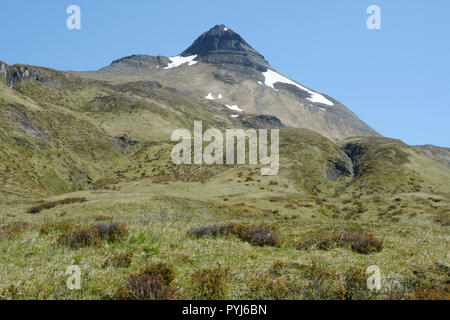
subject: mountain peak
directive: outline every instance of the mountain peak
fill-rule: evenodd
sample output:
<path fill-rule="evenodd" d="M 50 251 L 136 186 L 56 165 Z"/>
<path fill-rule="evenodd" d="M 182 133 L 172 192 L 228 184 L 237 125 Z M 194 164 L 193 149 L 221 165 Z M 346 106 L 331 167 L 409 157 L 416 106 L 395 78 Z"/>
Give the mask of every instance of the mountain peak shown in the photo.
<path fill-rule="evenodd" d="M 229 28 L 222 24 L 221 25 L 217 25 L 197 38 L 192 45 L 180 55 L 184 57 L 195 55 L 197 55 L 197 60 L 209 63 L 242 65 L 247 67 L 251 67 L 265 72 L 269 67 L 269 63 L 265 60 L 263 56 L 254 49 L 238 34 Z"/>

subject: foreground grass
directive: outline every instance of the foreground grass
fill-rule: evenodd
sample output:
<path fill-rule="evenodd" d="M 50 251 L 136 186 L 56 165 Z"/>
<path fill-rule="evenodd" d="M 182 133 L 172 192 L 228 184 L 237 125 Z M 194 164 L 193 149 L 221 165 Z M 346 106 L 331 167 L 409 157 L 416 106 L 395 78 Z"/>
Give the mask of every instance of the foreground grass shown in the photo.
<path fill-rule="evenodd" d="M 304 198 L 276 199 L 249 199 L 245 202 L 202 201 L 185 198 L 145 195 L 141 193 L 100 192 L 94 193 L 85 192 L 74 195 L 87 197 L 87 202 L 62 205 L 34 214 L 26 213 L 31 203 L 18 203 L 0 206 L 0 297 L 6 299 L 115 299 L 133 275 L 139 279 L 139 272 L 151 264 L 164 263 L 173 266 L 176 275 L 170 285 L 171 298 L 218 299 L 343 299 L 396 298 L 449 299 L 449 273 L 449 239 L 448 226 L 442 221 L 448 218 L 448 202 L 419 197 L 405 196 L 399 203 L 398 199 L 365 199 L 362 213 L 347 214 L 346 208 L 359 208 L 358 200 Z M 192 237 L 189 231 L 202 226 L 225 225 L 229 223 L 245 226 L 272 226 L 280 237 L 277 246 L 259 246 L 234 234 Z M 77 247 L 66 245 L 57 239 L 76 230 L 88 230 L 99 223 L 125 226 L 128 232 L 123 237 L 111 239 L 107 238 Z M 319 236 L 331 237 L 347 233 L 373 236 L 382 241 L 382 249 L 365 254 L 352 250 L 351 246 L 336 246 L 322 247 L 311 242 Z M 366 290 L 364 272 L 371 264 L 381 268 L 383 292 L 375 295 Z M 66 270 L 69 265 L 79 265 L 82 273 L 81 290 L 68 290 Z M 393 209 L 379 215 L 393 205 L 403 213 L 392 215 Z M 301 248 L 300 243 L 309 243 L 308 248 Z"/>

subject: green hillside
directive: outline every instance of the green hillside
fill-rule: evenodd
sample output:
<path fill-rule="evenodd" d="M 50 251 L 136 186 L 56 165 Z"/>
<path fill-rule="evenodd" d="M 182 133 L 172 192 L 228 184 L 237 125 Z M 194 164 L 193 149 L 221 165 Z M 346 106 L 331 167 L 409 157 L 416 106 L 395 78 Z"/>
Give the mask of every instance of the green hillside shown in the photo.
<path fill-rule="evenodd" d="M 136 297 L 140 277 L 146 274 L 173 274 L 170 280 L 163 280 L 161 298 L 223 299 L 449 299 L 450 168 L 398 140 L 380 137 L 354 137 L 336 142 L 308 129 L 286 128 L 276 119 L 247 114 L 235 118 L 219 103 L 206 102 L 154 81 L 138 81 L 118 83 L 80 78 L 75 75 L 44 68 L 20 65 L 7 68 L 14 87 L 0 80 L 0 275 L 0 299 L 84 299 L 155 298 L 150 294 Z M 174 144 L 170 140 L 171 132 L 179 127 L 193 130 L 193 121 L 203 121 L 204 129 L 280 127 L 280 168 L 277 176 L 260 176 L 261 165 L 174 165 L 170 157 Z M 369 292 L 365 285 L 365 269 L 372 265 L 380 266 L 383 288 L 379 293 Z M 66 289 L 66 267 L 75 264 L 82 268 L 82 291 Z"/>

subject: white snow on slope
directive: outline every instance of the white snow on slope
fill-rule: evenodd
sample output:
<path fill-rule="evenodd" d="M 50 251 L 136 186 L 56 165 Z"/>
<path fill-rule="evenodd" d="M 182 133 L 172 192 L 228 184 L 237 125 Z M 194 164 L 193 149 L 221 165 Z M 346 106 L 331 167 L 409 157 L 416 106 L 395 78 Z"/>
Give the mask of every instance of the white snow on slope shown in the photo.
<path fill-rule="evenodd" d="M 168 65 L 168 66 L 163 69 L 168 69 L 175 68 L 182 65 L 183 64 L 188 63 L 189 67 L 190 66 L 195 64 L 199 62 L 193 60 L 198 56 L 196 55 L 191 55 L 193 56 L 184 57 L 180 56 L 170 57 L 169 60 L 171 61 Z"/>
<path fill-rule="evenodd" d="M 236 118 L 240 116 L 237 114 L 234 115 L 231 115 L 232 118 Z"/>
<path fill-rule="evenodd" d="M 297 86 L 299 88 L 311 94 L 311 97 L 306 99 L 312 102 L 325 104 L 331 106 L 335 105 L 333 103 L 320 94 L 312 91 L 302 86 L 287 78 L 272 70 L 268 69 L 267 71 L 262 73 L 265 78 L 265 84 L 270 87 L 276 91 L 278 91 L 274 86 L 274 84 L 279 82 Z"/>
<path fill-rule="evenodd" d="M 223 95 L 222 97 L 222 94 L 219 94 L 218 97 L 218 99 L 222 99 Z"/>
<path fill-rule="evenodd" d="M 211 92 L 210 91 L 206 97 L 205 95 L 205 99 L 211 100 L 215 100 L 215 99 Z"/>
<path fill-rule="evenodd" d="M 227 108 L 233 111 L 243 112 L 243 110 L 241 109 L 236 105 L 231 106 L 227 105 L 226 106 Z"/>

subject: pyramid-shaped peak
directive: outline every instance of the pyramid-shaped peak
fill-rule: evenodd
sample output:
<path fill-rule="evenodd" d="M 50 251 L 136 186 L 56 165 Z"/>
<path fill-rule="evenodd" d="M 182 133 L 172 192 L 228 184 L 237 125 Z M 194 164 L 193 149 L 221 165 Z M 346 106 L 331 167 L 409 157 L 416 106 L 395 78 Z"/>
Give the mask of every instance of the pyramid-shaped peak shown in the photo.
<path fill-rule="evenodd" d="M 181 54 L 183 57 L 197 55 L 197 59 L 207 63 L 226 64 L 233 64 L 246 66 L 255 68 L 262 71 L 266 71 L 268 69 L 269 65 L 262 55 L 254 49 L 239 35 L 225 25 L 221 24 L 216 26 L 204 33 L 194 41 L 194 43 Z"/>

